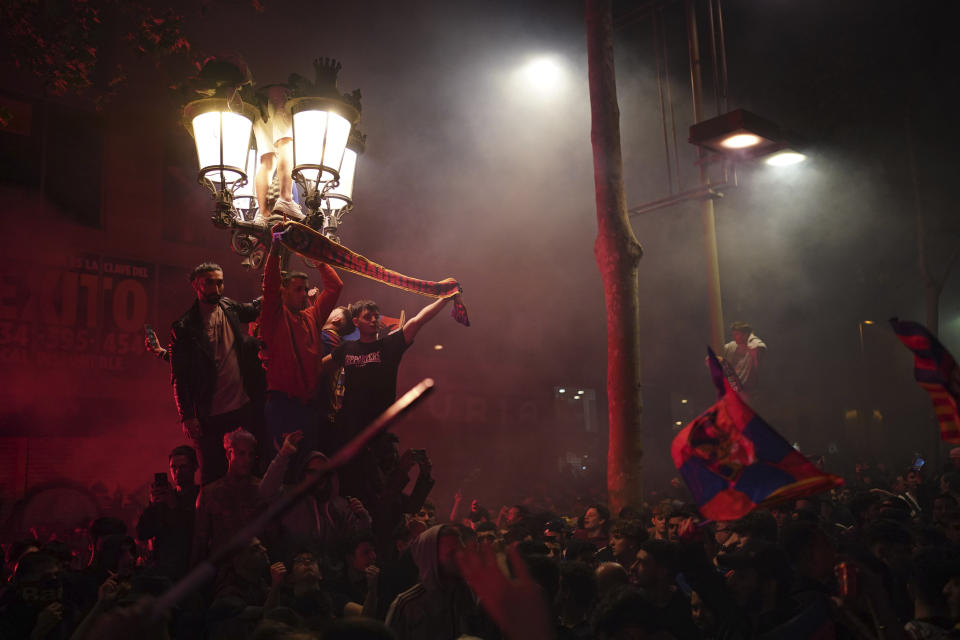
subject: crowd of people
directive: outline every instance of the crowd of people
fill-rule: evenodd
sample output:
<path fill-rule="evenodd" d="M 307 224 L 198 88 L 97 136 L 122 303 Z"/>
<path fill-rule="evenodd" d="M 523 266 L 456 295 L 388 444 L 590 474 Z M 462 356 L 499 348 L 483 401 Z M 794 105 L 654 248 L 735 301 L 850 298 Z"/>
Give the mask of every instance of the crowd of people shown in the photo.
<path fill-rule="evenodd" d="M 149 605 L 242 526 L 261 505 L 276 498 L 321 467 L 327 458 L 316 450 L 299 460 L 304 434 L 289 432 L 261 478 L 254 475 L 257 444 L 251 433 L 237 428 L 225 437 L 227 474 L 200 488 L 195 448 L 184 444 L 170 452 L 168 481 L 155 483 L 132 531 L 117 517 L 100 517 L 89 524 L 85 546 L 53 536 L 4 541 L 6 584 L 0 596 L 0 638 L 99 638 L 144 635 L 162 638 L 581 638 L 953 638 L 960 633 L 960 450 L 954 450 L 944 472 L 929 477 L 915 465 L 894 476 L 861 463 L 846 485 L 831 492 L 755 510 L 736 521 L 704 521 L 683 491 L 612 514 L 604 504 L 593 504 L 577 515 L 542 510 L 535 499 L 492 512 L 458 494 L 449 512 L 430 503 L 429 462 L 414 452 L 399 453 L 397 438 L 390 436 L 378 443 L 373 472 L 378 490 L 369 504 L 342 493 L 336 473 L 323 478 L 310 495 L 218 567 L 217 576 L 187 597 L 158 622 L 151 620 Z M 419 465 L 422 471 L 412 493 L 403 493 L 410 472 Z"/>
<path fill-rule="evenodd" d="M 47 533 L 4 540 L 6 582 L 0 594 L 0 638 L 257 638 L 535 639 L 624 638 L 947 638 L 960 634 L 960 448 L 939 477 L 926 477 L 920 460 L 896 477 L 861 464 L 845 486 L 831 492 L 755 510 L 734 521 L 704 521 L 679 481 L 647 503 L 622 508 L 616 515 L 598 501 L 577 512 L 550 505 L 549 496 L 492 512 L 458 493 L 449 513 L 428 501 L 435 483 L 426 450 L 402 449 L 396 434 L 383 432 L 335 474 L 327 469 L 328 460 L 395 400 L 399 364 L 418 333 L 449 301 L 437 300 L 391 330 L 383 325 L 378 305 L 369 299 L 338 307 L 343 284 L 332 267 L 317 263 L 323 290 L 312 290 L 307 273 L 281 271 L 281 249 L 275 243 L 266 259 L 262 298 L 247 304 L 224 298 L 224 272 L 217 264 L 201 263 L 190 276 L 196 302 L 174 325 L 168 349 L 148 342 L 150 350 L 170 362 L 174 392 L 187 443 L 169 451 L 169 473 L 157 474 L 135 522 L 104 515 L 88 523 L 84 542 Z M 185 584 L 263 509 L 309 485 L 309 493 L 215 566 L 214 575 L 173 602 L 163 601 L 175 583 Z M 725 355 L 740 382 L 755 382 L 762 344 L 748 325 L 738 325 Z"/>

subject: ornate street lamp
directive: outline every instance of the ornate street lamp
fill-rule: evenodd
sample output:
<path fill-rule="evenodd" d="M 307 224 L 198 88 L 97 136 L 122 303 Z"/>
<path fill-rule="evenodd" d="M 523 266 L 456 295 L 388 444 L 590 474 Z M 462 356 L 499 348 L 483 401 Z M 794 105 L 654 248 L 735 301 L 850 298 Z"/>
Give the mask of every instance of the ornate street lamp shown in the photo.
<path fill-rule="evenodd" d="M 300 195 L 308 212 L 303 222 L 338 242 L 337 231 L 342 217 L 352 209 L 352 194 L 358 155 L 363 152 L 364 136 L 353 130 L 360 117 L 360 91 L 344 95 L 337 90 L 336 77 L 341 65 L 334 60 L 324 59 L 313 63 L 318 75 L 313 85 L 297 75 L 289 105 L 293 123 L 293 161 L 292 177 L 300 187 Z M 195 140 L 199 167 L 198 182 L 211 190 L 217 207 L 212 220 L 216 227 L 233 229 L 232 248 L 246 259 L 244 265 L 257 269 L 262 262 L 262 250 L 269 241 L 269 226 L 266 215 L 257 216 L 257 199 L 253 185 L 258 157 L 251 133 L 259 109 L 240 98 L 238 91 L 230 98 L 205 98 L 188 103 L 183 110 L 183 123 Z"/>
<path fill-rule="evenodd" d="M 293 178 L 301 188 L 304 195 L 304 203 L 309 211 L 305 224 L 322 231 L 335 241 L 340 217 L 324 212 L 324 201 L 331 189 L 336 189 L 343 177 L 341 173 L 351 132 L 360 115 L 358 109 L 344 101 L 339 97 L 315 97 L 295 98 L 290 105 L 293 122 Z M 347 166 L 351 193 L 356 156 L 355 152 L 351 155 L 353 167 Z"/>
<path fill-rule="evenodd" d="M 244 102 L 238 96 L 233 99 L 219 98 L 207 98 L 187 103 L 183 113 L 183 124 L 191 133 L 196 144 L 199 167 L 198 182 L 211 190 L 216 204 L 216 210 L 212 220 L 216 226 L 226 228 L 233 226 L 237 218 L 237 212 L 234 206 L 235 191 L 247 184 L 249 172 L 254 169 L 248 163 L 253 124 L 257 111 L 254 106 Z"/>

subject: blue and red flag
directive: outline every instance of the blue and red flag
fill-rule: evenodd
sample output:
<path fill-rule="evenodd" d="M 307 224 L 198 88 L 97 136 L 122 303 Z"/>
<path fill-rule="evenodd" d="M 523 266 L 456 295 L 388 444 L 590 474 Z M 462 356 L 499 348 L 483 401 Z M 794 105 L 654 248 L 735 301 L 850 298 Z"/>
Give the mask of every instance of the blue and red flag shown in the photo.
<path fill-rule="evenodd" d="M 730 386 L 713 351 L 708 349 L 711 374 L 720 396 L 717 402 L 683 429 L 675 438 L 672 445 L 673 460 L 704 517 L 714 520 L 734 520 L 742 517 L 754 509 L 826 491 L 843 483 L 841 478 L 823 472 L 796 450 L 754 412 Z"/>
<path fill-rule="evenodd" d="M 895 318 L 890 320 L 894 331 L 901 342 L 915 354 L 914 375 L 919 385 L 927 391 L 930 396 L 939 423 L 941 440 L 951 443 L 960 443 L 960 414 L 958 414 L 958 401 L 960 401 L 960 371 L 954 358 L 932 334 L 921 324 L 910 321 L 902 321 Z"/>

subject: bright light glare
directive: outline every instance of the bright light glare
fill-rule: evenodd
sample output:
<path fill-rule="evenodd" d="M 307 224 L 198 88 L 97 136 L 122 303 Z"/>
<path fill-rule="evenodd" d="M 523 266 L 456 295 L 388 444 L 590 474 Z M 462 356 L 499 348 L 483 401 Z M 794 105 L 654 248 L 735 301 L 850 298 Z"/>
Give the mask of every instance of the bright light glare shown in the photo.
<path fill-rule="evenodd" d="M 445 347 L 441 344 L 435 344 L 433 348 L 438 351 L 445 349 L 443 348 Z"/>
<path fill-rule="evenodd" d="M 868 325 L 873 325 L 874 323 L 874 321 L 870 320 L 862 320 L 863 324 Z"/>
<path fill-rule="evenodd" d="M 687 404 L 688 402 L 688 400 L 686 399 L 681 399 L 681 404 Z"/>
<path fill-rule="evenodd" d="M 336 211 L 346 206 L 348 202 L 348 199 L 352 199 L 352 195 L 357 162 L 357 152 L 352 149 L 347 148 L 344 153 L 342 162 L 339 169 L 340 178 L 338 186 L 333 188 L 327 195 L 327 199 L 331 209 Z"/>
<path fill-rule="evenodd" d="M 790 151 L 785 151 L 773 155 L 765 160 L 766 164 L 777 167 L 789 166 L 801 163 L 806 159 L 805 155 L 801 153 Z"/>
<path fill-rule="evenodd" d="M 677 426 L 681 426 L 682 425 L 682 421 L 675 421 L 675 425 Z"/>
<path fill-rule="evenodd" d="M 755 146 L 761 142 L 761 138 L 759 136 L 752 134 L 736 134 L 722 140 L 720 144 L 724 147 L 731 149 L 740 149 Z"/>
<path fill-rule="evenodd" d="M 557 93 L 566 83 L 567 76 L 565 70 L 557 60 L 551 57 L 542 56 L 531 60 L 519 69 L 518 78 L 531 92 L 542 95 L 549 95 Z"/>
<path fill-rule="evenodd" d="M 198 154 L 199 165 L 201 169 L 220 165 L 241 168 L 245 166 L 247 160 L 252 123 L 249 118 L 238 113 L 226 112 L 206 112 L 195 117 L 192 123 L 194 136 Z M 224 171 L 224 176 L 228 184 L 237 181 L 240 176 L 237 171 Z M 207 177 L 216 182 L 220 181 L 220 171 L 208 173 Z M 220 140 L 221 130 L 223 134 L 222 159 Z"/>
<path fill-rule="evenodd" d="M 558 391 L 558 393 L 565 393 L 566 389 L 564 388 L 559 388 Z"/>
<path fill-rule="evenodd" d="M 327 169 L 331 168 L 339 170 L 342 162 L 351 127 L 350 121 L 336 113 L 315 109 L 301 111 L 293 115 L 294 127 L 294 154 L 298 165 L 310 164 L 323 166 L 324 169 L 320 177 L 320 182 L 328 182 L 333 179 L 333 174 Z M 316 169 L 303 170 L 303 175 L 309 180 L 316 180 L 318 172 Z"/>

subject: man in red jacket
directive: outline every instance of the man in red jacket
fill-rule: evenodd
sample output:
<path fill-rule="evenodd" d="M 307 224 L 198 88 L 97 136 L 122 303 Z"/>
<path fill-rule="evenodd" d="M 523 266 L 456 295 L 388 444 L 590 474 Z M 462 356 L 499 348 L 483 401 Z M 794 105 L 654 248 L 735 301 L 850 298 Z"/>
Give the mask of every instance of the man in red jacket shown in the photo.
<path fill-rule="evenodd" d="M 322 388 L 321 361 L 323 357 L 322 328 L 329 314 L 335 307 L 343 285 L 333 268 L 324 263 L 316 263 L 324 289 L 310 305 L 307 293 L 309 286 L 308 275 L 300 272 L 281 273 L 278 243 L 274 240 L 265 264 L 260 329 L 264 347 L 261 353 L 267 373 L 267 399 L 265 415 L 269 432 L 276 449 L 282 444 L 285 434 L 300 430 L 305 434 L 296 459 L 291 461 L 291 472 L 297 469 L 303 455 L 316 449 L 322 417 L 327 414 L 327 397 Z"/>

